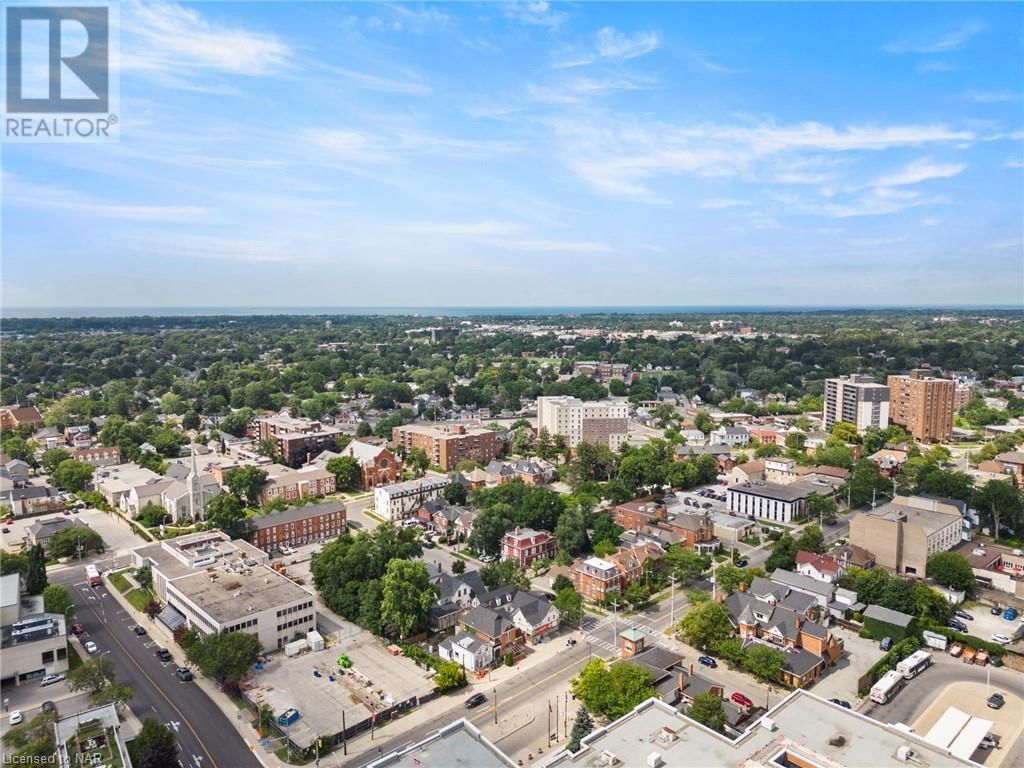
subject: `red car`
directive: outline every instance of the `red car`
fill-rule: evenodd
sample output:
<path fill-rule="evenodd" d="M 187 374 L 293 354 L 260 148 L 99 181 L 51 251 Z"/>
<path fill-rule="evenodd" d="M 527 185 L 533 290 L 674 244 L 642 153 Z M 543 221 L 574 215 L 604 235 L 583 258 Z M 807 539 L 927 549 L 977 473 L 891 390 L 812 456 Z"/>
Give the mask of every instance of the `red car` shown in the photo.
<path fill-rule="evenodd" d="M 740 692 L 734 692 L 731 696 L 731 700 L 738 705 L 748 708 L 753 706 L 753 701 Z"/>
<path fill-rule="evenodd" d="M 70 628 L 71 633 L 78 636 L 84 633 L 85 629 L 83 625 L 79 623 L 73 623 Z"/>

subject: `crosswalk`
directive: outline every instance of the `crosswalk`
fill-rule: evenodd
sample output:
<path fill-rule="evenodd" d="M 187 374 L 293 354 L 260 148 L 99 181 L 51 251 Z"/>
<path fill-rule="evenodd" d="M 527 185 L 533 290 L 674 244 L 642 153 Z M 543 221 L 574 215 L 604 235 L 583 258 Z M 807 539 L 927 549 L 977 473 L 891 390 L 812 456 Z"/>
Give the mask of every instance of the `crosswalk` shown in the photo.
<path fill-rule="evenodd" d="M 582 622 L 584 635 L 592 645 L 603 649 L 616 656 L 620 649 L 618 635 L 628 629 L 633 629 L 650 636 L 651 641 L 661 638 L 662 634 L 655 628 L 628 618 L 622 617 L 607 616 L 599 619 L 591 616 L 585 616 Z"/>

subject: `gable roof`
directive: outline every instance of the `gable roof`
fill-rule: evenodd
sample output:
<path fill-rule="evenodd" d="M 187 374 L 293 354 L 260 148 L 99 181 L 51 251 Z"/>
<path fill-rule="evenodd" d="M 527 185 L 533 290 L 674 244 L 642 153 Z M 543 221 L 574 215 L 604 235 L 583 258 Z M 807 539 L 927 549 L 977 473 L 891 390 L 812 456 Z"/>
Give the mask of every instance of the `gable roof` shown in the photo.
<path fill-rule="evenodd" d="M 472 609 L 463 616 L 462 621 L 463 625 L 491 638 L 499 637 L 513 626 L 511 621 L 506 614 L 481 605 Z"/>
<path fill-rule="evenodd" d="M 367 443 L 356 439 L 351 441 L 345 448 L 341 455 L 348 456 L 356 459 L 360 466 L 372 465 L 380 454 L 387 451 L 386 446 Z"/>
<path fill-rule="evenodd" d="M 835 589 L 834 585 L 797 573 L 778 568 L 771 574 L 772 581 L 801 591 L 808 592 L 831 599 Z"/>
<path fill-rule="evenodd" d="M 867 609 L 863 613 L 864 617 L 901 627 L 908 627 L 915 617 L 877 605 L 869 605 Z"/>
<path fill-rule="evenodd" d="M 552 606 L 548 599 L 521 590 L 516 594 L 507 608 L 510 614 L 521 612 L 524 619 L 532 626 L 537 626 L 546 618 Z"/>
<path fill-rule="evenodd" d="M 795 561 L 797 565 L 810 565 L 820 572 L 830 574 L 836 574 L 840 568 L 840 564 L 834 556 L 827 554 L 820 554 L 803 550 L 799 550 L 796 555 Z"/>

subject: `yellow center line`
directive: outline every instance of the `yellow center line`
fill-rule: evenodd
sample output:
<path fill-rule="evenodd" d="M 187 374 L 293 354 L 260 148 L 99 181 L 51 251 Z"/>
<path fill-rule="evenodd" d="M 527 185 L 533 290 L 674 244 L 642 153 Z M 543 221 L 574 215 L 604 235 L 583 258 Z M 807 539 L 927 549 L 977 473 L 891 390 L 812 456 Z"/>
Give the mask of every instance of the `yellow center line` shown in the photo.
<path fill-rule="evenodd" d="M 532 684 L 518 692 L 509 696 L 502 700 L 503 705 L 515 700 L 533 689 L 541 685 L 551 679 L 561 674 L 566 670 L 587 661 L 587 659 L 580 659 L 565 665 L 544 678 Z M 484 718 L 493 716 L 493 704 L 491 709 L 483 711 L 470 719 L 472 723 Z"/>
<path fill-rule="evenodd" d="M 151 683 L 153 687 L 179 716 L 181 720 L 193 735 L 208 758 L 212 768 L 217 768 L 217 763 L 213 759 L 205 744 L 181 710 L 170 699 L 156 682 L 139 664 L 129 652 L 127 648 L 108 627 L 94 607 L 87 603 L 86 607 L 92 612 L 97 620 L 106 627 L 110 638 L 120 647 L 124 654 L 146 679 Z M 131 616 L 126 610 L 126 615 Z M 114 600 L 117 604 L 116 597 Z"/>

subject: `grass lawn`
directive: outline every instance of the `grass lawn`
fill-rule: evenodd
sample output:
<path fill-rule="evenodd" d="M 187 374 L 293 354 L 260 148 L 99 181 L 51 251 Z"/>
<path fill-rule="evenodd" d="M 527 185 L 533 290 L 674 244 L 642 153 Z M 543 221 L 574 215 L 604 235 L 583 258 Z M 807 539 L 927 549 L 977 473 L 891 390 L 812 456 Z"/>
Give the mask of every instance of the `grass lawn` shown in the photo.
<path fill-rule="evenodd" d="M 138 610 L 144 611 L 152 596 L 150 592 L 142 588 L 138 588 L 128 592 L 125 596 L 129 603 Z"/>
<path fill-rule="evenodd" d="M 82 666 L 83 663 L 75 648 L 68 642 L 68 653 L 69 671 L 73 671 Z"/>
<path fill-rule="evenodd" d="M 134 588 L 122 572 L 113 573 L 107 574 L 107 580 L 111 583 L 123 594 Z"/>

